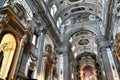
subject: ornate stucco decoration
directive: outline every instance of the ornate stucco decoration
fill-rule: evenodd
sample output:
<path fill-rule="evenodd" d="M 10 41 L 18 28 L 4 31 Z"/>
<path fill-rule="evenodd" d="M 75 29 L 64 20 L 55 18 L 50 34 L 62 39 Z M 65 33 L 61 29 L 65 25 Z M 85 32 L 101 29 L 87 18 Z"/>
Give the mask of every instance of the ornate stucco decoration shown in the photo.
<path fill-rule="evenodd" d="M 8 5 L 9 6 L 4 7 L 0 9 L 0 26 L 1 30 L 2 28 L 6 28 L 9 24 L 10 26 L 12 22 L 13 23 L 15 24 L 12 24 L 12 28 L 16 29 L 14 30 L 20 30 L 17 32 L 21 31 L 21 33 L 24 33 L 30 35 L 32 34 L 30 30 L 31 25 L 31 21 L 27 20 L 27 21 L 23 23 L 18 17 L 16 12 L 15 12 L 14 8 Z M 20 33 L 19 32 L 19 34 L 20 34 Z"/>
<path fill-rule="evenodd" d="M 57 75 L 56 70 L 57 72 L 56 67 L 56 62 L 57 64 L 56 58 L 57 60 L 56 53 L 54 52 L 52 52 L 52 46 L 50 44 L 46 44 L 44 57 L 46 57 L 45 62 L 45 78 L 49 77 L 47 76 L 50 75 L 51 79 L 52 80 L 54 78 L 52 77 L 57 77 Z"/>
<path fill-rule="evenodd" d="M 116 56 L 120 64 L 120 33 L 117 33 L 115 37 L 116 43 L 114 48 L 116 53 Z"/>
<path fill-rule="evenodd" d="M 35 70 L 36 64 L 36 63 L 37 62 L 34 61 L 30 62 L 29 70 L 30 69 L 31 70 Z"/>

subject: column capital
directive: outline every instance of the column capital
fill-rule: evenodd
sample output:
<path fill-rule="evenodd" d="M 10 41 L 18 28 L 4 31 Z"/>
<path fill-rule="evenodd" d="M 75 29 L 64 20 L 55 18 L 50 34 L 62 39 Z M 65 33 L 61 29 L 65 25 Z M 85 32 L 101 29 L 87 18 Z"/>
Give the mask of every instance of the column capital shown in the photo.
<path fill-rule="evenodd" d="M 42 31 L 43 32 L 45 33 L 45 29 L 44 26 L 39 26 L 41 27 L 35 27 L 35 28 L 34 32 L 38 35 L 40 35 Z"/>
<path fill-rule="evenodd" d="M 97 38 L 96 36 L 96 41 L 100 48 L 106 48 L 110 46 L 109 41 L 108 41 L 103 37 L 105 36 L 98 36 Z"/>
<path fill-rule="evenodd" d="M 68 41 L 63 41 L 61 46 L 65 46 L 71 48 L 72 46 L 70 42 Z"/>
<path fill-rule="evenodd" d="M 68 52 L 71 47 L 71 46 L 70 42 L 62 42 L 62 45 L 60 46 L 59 51 L 64 53 L 68 53 Z"/>
<path fill-rule="evenodd" d="M 63 46 L 59 48 L 59 52 L 62 53 L 68 53 L 68 47 L 67 46 Z"/>

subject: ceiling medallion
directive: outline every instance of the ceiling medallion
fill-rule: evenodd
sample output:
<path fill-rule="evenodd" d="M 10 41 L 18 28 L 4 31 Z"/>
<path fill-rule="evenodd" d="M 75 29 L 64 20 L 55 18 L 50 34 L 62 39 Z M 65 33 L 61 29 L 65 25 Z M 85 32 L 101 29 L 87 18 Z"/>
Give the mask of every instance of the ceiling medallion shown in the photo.
<path fill-rule="evenodd" d="M 83 39 L 79 40 L 78 44 L 81 45 L 85 45 L 89 43 L 89 40 L 87 39 Z"/>

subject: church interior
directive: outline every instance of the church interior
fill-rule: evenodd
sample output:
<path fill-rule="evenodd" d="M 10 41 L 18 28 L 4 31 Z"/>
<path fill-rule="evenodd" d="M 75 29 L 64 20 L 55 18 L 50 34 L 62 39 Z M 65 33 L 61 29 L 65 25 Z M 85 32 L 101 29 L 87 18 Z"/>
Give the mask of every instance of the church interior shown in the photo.
<path fill-rule="evenodd" d="M 120 0 L 0 0 L 0 80 L 120 80 Z"/>

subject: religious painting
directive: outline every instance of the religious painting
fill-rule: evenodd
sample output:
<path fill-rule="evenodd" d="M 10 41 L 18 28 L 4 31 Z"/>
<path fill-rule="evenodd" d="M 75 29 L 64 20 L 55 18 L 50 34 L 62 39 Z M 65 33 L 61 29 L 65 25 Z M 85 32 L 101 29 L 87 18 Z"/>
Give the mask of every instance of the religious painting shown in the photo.
<path fill-rule="evenodd" d="M 83 70 L 83 80 L 95 80 L 94 77 L 93 68 L 90 66 L 88 65 L 84 67 Z"/>

